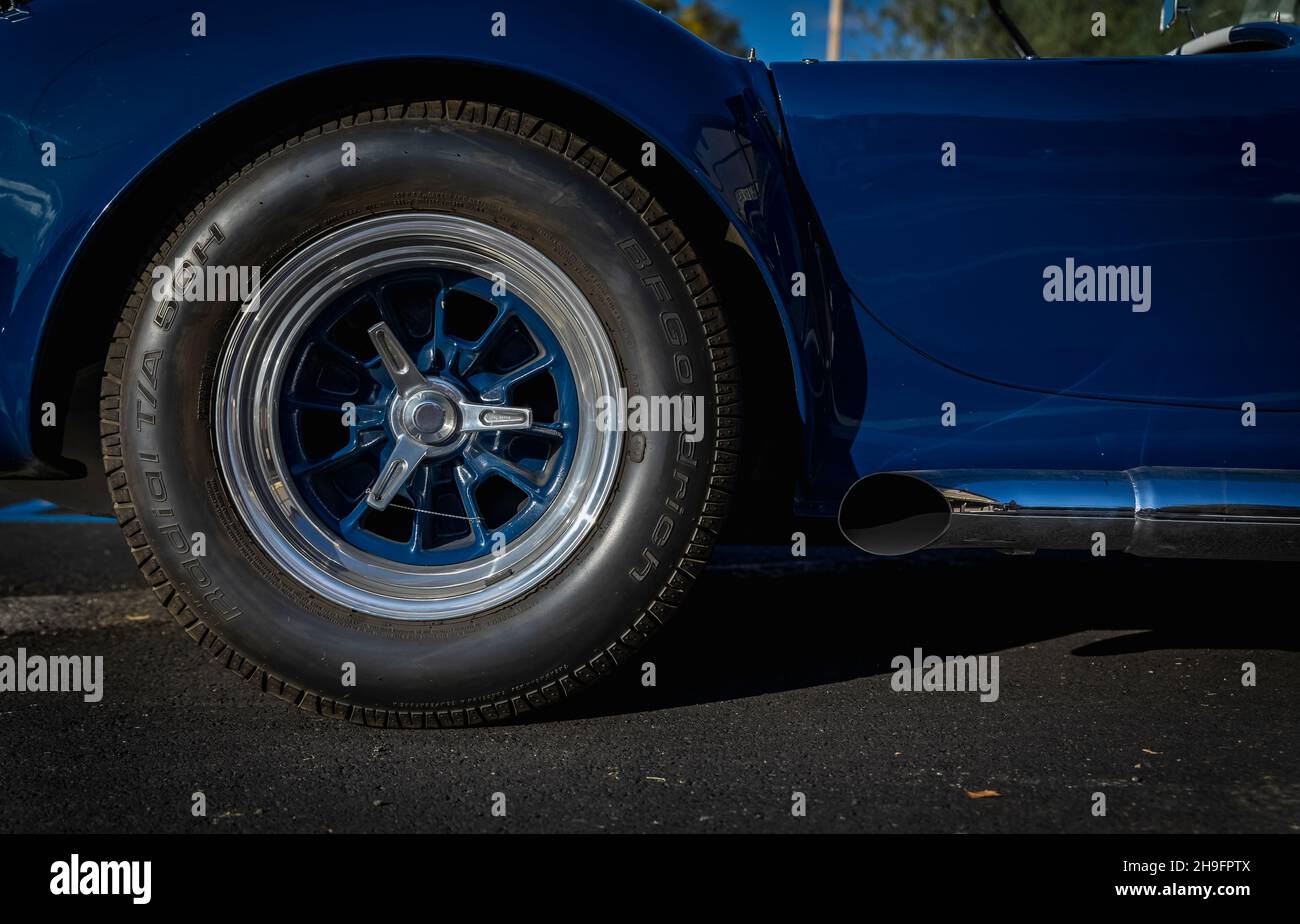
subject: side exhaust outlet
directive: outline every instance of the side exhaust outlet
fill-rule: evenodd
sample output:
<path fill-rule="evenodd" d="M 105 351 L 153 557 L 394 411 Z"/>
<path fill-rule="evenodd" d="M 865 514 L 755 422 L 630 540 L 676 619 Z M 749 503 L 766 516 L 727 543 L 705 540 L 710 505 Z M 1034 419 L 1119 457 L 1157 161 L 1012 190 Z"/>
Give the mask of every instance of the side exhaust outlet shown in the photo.
<path fill-rule="evenodd" d="M 1036 470 L 956 470 L 873 473 L 857 481 L 845 495 L 839 513 L 840 531 L 857 547 L 875 555 L 895 556 L 930 548 L 981 548 L 1017 552 L 1106 548 L 1141 556 L 1273 560 L 1300 560 L 1300 471 L 1143 467 L 1116 472 Z"/>
<path fill-rule="evenodd" d="M 887 556 L 905 555 L 931 546 L 941 538 L 949 527 L 951 512 L 948 501 L 941 492 L 928 482 L 911 474 L 886 472 L 866 476 L 855 483 L 842 500 L 839 513 L 840 528 L 847 539 L 857 547 L 872 554 Z"/>

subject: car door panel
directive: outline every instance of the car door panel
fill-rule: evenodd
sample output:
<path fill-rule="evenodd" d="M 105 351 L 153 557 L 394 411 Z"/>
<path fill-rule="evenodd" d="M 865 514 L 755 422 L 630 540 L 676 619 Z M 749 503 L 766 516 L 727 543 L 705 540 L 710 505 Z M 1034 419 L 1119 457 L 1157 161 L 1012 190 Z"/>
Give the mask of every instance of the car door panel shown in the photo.
<path fill-rule="evenodd" d="M 861 309 L 912 349 L 973 377 L 1053 393 L 1194 406 L 1300 409 L 1295 353 L 1300 334 L 1292 269 L 1300 247 L 1300 56 L 1290 51 L 1195 57 L 777 64 L 773 67 L 797 167 L 839 266 Z M 1150 275 L 1145 311 L 1130 301 L 1046 301 L 1048 267 L 1068 268 L 1067 259 L 1076 267 L 1133 267 Z M 1242 162 L 1246 144 L 1253 146 L 1255 166 Z"/>

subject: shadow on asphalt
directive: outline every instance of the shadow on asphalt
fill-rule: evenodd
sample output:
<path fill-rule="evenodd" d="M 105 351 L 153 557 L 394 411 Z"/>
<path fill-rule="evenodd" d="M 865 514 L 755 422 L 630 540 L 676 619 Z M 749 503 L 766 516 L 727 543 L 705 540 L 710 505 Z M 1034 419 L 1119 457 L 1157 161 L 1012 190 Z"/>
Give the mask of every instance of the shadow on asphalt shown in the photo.
<path fill-rule="evenodd" d="M 925 553 L 904 559 L 872 559 L 844 545 L 810 547 L 807 559 L 792 559 L 788 547 L 722 547 L 683 608 L 629 667 L 600 682 L 599 695 L 578 697 L 526 720 L 545 723 L 658 710 L 780 693 L 892 672 L 891 658 L 920 646 L 926 655 L 965 655 L 994 652 L 1091 630 L 1134 630 L 1075 648 L 1073 655 L 1095 659 L 1168 649 L 1300 650 L 1300 629 L 1279 602 L 1292 599 L 1296 566 L 1290 563 L 1159 560 L 1066 553 L 1008 556 L 993 552 Z M 114 524 L 29 523 L 0 525 L 0 596 L 89 593 L 145 587 Z M 639 666 L 651 660 L 661 678 L 670 677 L 648 701 Z"/>
<path fill-rule="evenodd" d="M 727 701 L 891 673 L 890 659 L 919 646 L 928 655 L 967 655 L 994 652 L 1095 629 L 1135 631 L 1075 648 L 1071 654 L 1092 659 L 1165 649 L 1300 650 L 1300 630 L 1275 601 L 1290 600 L 1297 568 L 1289 563 L 1171 561 L 1058 553 L 1008 557 L 997 553 L 927 553 L 904 560 L 850 558 L 840 549 L 810 550 L 809 568 L 818 567 L 817 555 L 831 555 L 832 569 L 802 573 L 790 564 L 739 568 L 726 564 L 707 573 L 671 624 L 637 658 L 655 663 L 660 678 L 670 671 L 673 682 L 660 686 L 650 710 L 635 667 L 603 680 L 600 695 L 579 698 L 539 714 L 534 721 L 558 721 Z"/>

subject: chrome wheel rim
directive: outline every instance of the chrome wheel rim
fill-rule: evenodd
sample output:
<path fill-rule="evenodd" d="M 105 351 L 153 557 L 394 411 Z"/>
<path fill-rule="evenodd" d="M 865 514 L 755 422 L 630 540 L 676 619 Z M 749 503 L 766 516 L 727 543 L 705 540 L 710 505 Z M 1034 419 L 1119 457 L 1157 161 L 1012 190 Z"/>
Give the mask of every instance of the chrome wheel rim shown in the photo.
<path fill-rule="evenodd" d="M 554 574 L 589 534 L 614 484 L 622 434 L 596 425 L 597 399 L 620 388 L 618 365 L 604 327 L 580 289 L 542 252 L 501 229 L 465 218 L 426 212 L 372 218 L 343 227 L 303 247 L 265 281 L 254 303 L 241 310 L 227 339 L 219 369 L 215 429 L 220 466 L 241 517 L 262 550 L 299 582 L 337 604 L 373 615 L 406 620 L 444 620 L 484 612 L 516 599 Z M 321 447 L 305 434 L 336 412 L 347 478 L 327 466 L 336 495 L 323 488 L 311 454 Z M 416 501 L 422 472 L 451 472 L 458 511 L 444 490 L 425 506 Z M 460 297 L 479 301 L 486 332 L 472 340 L 469 328 L 449 331 Z M 489 516 L 481 503 L 487 484 L 512 483 L 522 496 L 512 514 L 508 495 Z M 410 507 L 412 536 L 400 555 L 400 511 Z M 504 359 L 488 351 L 509 330 L 514 352 Z M 532 384 L 547 377 L 554 388 L 553 412 Z M 536 353 L 511 366 L 530 338 Z M 529 439 L 550 446 L 541 459 L 535 444 L 520 450 Z M 511 382 L 511 376 L 530 364 L 540 367 Z M 440 525 L 421 538 L 420 522 Z M 544 412 L 516 400 L 523 393 Z M 352 337 L 336 332 L 346 318 Z M 341 506 L 351 500 L 349 528 Z M 458 516 L 466 536 L 454 538 Z M 444 485 L 430 473 L 423 484 Z M 373 480 L 359 474 L 372 464 Z M 427 309 L 418 292 L 428 288 Z"/>

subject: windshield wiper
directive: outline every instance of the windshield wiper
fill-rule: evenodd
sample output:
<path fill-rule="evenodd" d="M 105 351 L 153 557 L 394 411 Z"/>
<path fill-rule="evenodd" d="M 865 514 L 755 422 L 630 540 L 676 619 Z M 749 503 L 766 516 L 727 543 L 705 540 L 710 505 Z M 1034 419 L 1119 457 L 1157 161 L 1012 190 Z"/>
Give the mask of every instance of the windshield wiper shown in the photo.
<path fill-rule="evenodd" d="M 1028 59 L 1037 57 L 1032 47 L 1007 13 L 1003 9 L 1001 0 L 988 0 L 989 6 L 994 14 L 1008 34 L 1012 42 L 1022 59 Z"/>

